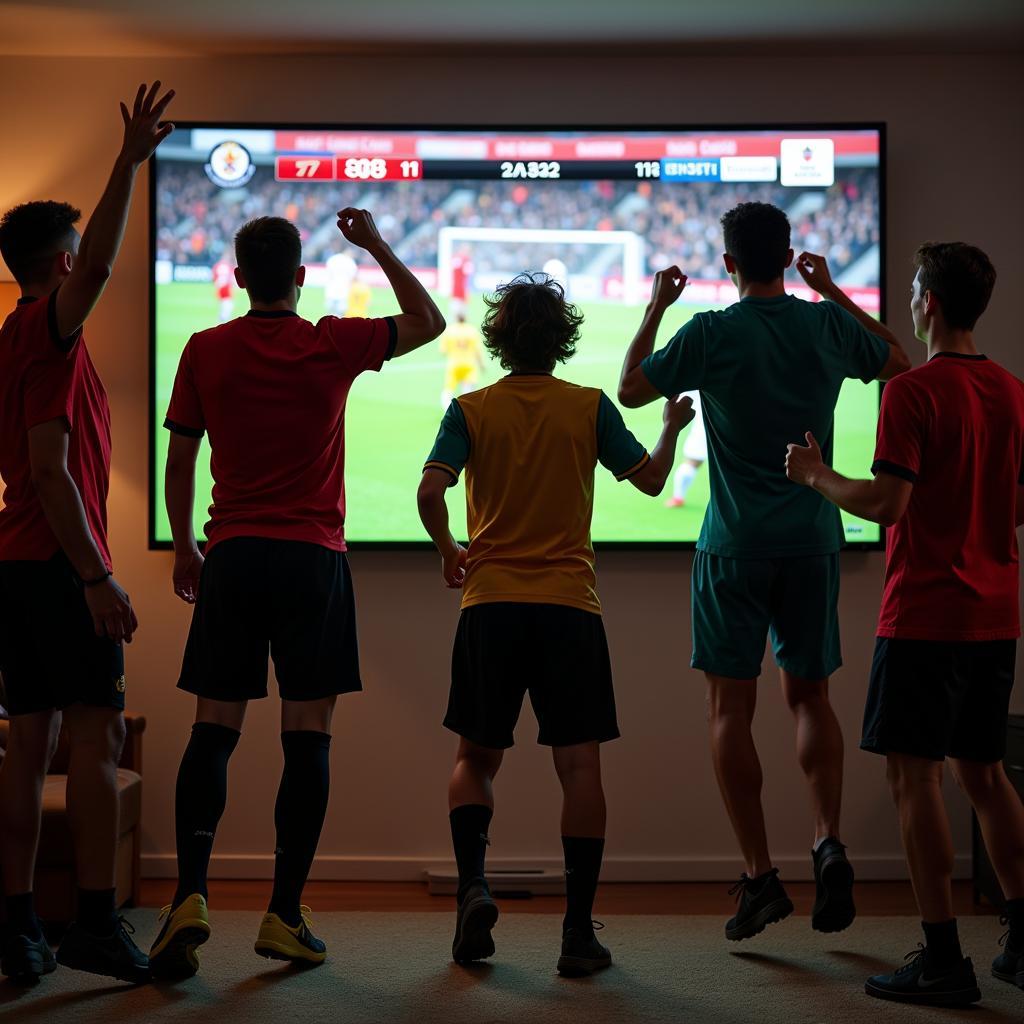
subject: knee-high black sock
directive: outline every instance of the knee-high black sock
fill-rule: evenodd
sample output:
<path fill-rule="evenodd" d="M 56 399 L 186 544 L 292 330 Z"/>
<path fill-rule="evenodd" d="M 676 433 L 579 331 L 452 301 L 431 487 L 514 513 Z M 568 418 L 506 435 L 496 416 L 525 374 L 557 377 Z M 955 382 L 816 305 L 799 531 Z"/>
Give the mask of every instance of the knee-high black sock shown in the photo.
<path fill-rule="evenodd" d="M 227 765 L 241 735 L 238 731 L 218 724 L 199 722 L 193 725 L 191 736 L 183 756 L 177 779 L 175 808 L 178 873 L 178 886 L 174 899 L 174 907 L 195 892 L 207 897 L 207 872 L 216 829 L 225 807 L 227 794 Z"/>
<path fill-rule="evenodd" d="M 301 894 L 314 859 L 328 805 L 330 770 L 329 766 L 330 734 L 312 731 L 283 732 L 281 738 L 284 754 L 284 768 L 275 809 L 277 843 L 273 892 L 268 910 L 276 914 L 289 926 L 296 927 L 301 921 L 300 908 Z"/>
<path fill-rule="evenodd" d="M 600 873 L 605 840 L 601 838 L 562 836 L 566 882 L 567 907 L 562 930 L 572 927 L 586 929 L 591 929 L 593 904 Z"/>
<path fill-rule="evenodd" d="M 1009 928 L 1008 944 L 1014 951 L 1024 951 L 1024 898 L 1007 899 L 1005 907 L 1005 911 Z"/>
<path fill-rule="evenodd" d="M 460 903 L 468 887 L 475 884 L 485 885 L 485 861 L 486 849 L 489 844 L 487 831 L 493 815 L 492 807 L 472 804 L 456 807 L 450 813 L 450 822 L 453 844 L 459 876 L 458 899 Z"/>

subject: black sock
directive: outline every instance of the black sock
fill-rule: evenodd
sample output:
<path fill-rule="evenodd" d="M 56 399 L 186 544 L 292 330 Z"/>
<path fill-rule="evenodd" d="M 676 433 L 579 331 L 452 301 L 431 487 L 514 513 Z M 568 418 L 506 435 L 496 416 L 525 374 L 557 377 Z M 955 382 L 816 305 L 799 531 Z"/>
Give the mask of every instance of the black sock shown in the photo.
<path fill-rule="evenodd" d="M 958 935 L 956 918 L 937 923 L 921 922 L 924 930 L 929 961 L 935 972 L 939 973 L 950 970 L 959 965 L 963 958 Z"/>
<path fill-rule="evenodd" d="M 449 814 L 453 846 L 459 875 L 458 901 L 461 901 L 467 889 L 472 885 L 481 884 L 486 888 L 485 871 L 486 850 L 489 843 L 487 831 L 493 815 L 492 808 L 482 805 L 470 804 L 454 808 Z"/>
<path fill-rule="evenodd" d="M 273 891 L 268 911 L 277 914 L 288 926 L 297 927 L 301 920 L 300 909 L 301 895 L 315 856 L 328 805 L 330 769 L 329 762 L 330 734 L 313 731 L 282 732 L 281 740 L 284 753 L 284 767 L 275 809 L 277 842 Z"/>
<path fill-rule="evenodd" d="M 562 930 L 572 927 L 587 929 L 591 928 L 593 905 L 600 872 L 605 842 L 603 838 L 576 837 L 562 836 L 565 868 L 567 907 Z"/>
<path fill-rule="evenodd" d="M 216 829 L 226 804 L 228 762 L 241 734 L 236 730 L 214 723 L 198 722 L 193 725 L 190 739 L 183 756 L 177 778 L 175 806 L 178 885 L 173 902 L 175 908 L 191 894 L 198 893 L 207 898 L 207 873 Z"/>
<path fill-rule="evenodd" d="M 114 888 L 97 890 L 77 888 L 77 923 L 87 931 L 95 935 L 105 936 L 112 933 L 117 923 L 117 918 Z"/>
<path fill-rule="evenodd" d="M 1008 899 L 1005 905 L 1005 912 L 1009 926 L 1008 944 L 1014 951 L 1024 951 L 1024 898 Z"/>
<path fill-rule="evenodd" d="M 42 930 L 34 908 L 33 892 L 25 893 L 11 896 L 7 896 L 5 901 L 9 933 L 15 935 L 23 935 L 34 941 L 39 941 L 42 937 Z"/>

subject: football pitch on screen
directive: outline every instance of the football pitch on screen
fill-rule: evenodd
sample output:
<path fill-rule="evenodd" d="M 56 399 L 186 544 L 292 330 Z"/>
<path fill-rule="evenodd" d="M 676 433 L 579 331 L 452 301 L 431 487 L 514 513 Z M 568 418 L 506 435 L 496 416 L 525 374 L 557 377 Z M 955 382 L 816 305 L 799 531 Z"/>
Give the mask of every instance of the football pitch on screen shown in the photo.
<path fill-rule="evenodd" d="M 436 342 L 386 365 L 380 373 L 364 373 L 352 386 L 346 414 L 346 538 L 351 542 L 403 542 L 428 540 L 417 515 L 416 488 L 443 414 L 441 401 L 446 362 Z M 682 508 L 665 508 L 672 479 L 659 499 L 651 499 L 626 483 L 619 484 L 600 465 L 597 470 L 592 535 L 595 541 L 630 542 L 696 541 L 709 495 L 707 467 L 701 469 Z M 162 426 L 181 352 L 192 333 L 216 324 L 218 307 L 212 284 L 173 283 L 157 285 L 156 405 L 154 410 L 156 541 L 171 540 L 164 504 L 163 478 L 169 436 Z M 555 374 L 582 385 L 600 387 L 614 400 L 622 357 L 641 319 L 642 308 L 610 303 L 580 303 L 586 318 L 576 356 Z M 835 469 L 850 475 L 865 477 L 872 459 L 877 411 L 877 385 L 846 381 L 836 411 Z M 663 405 L 659 402 L 638 410 L 622 410 L 627 424 L 646 447 L 651 448 L 659 435 Z M 197 469 L 195 526 L 201 540 L 212 489 L 208 443 L 204 440 Z M 678 303 L 667 312 L 658 341 L 659 348 L 699 308 Z M 298 313 L 313 322 L 326 313 L 322 289 L 308 288 L 303 290 Z M 448 492 L 453 532 L 464 540 L 466 532 L 463 484 Z M 878 541 L 879 527 L 843 514 L 847 541 Z M 391 292 L 375 288 L 368 315 L 383 316 L 398 312 Z M 478 386 L 491 384 L 505 374 L 496 362 L 486 361 Z M 479 325 L 485 310 L 479 296 L 469 302 L 468 321 Z M 235 292 L 235 313 L 242 316 L 248 307 L 245 292 Z M 678 451 L 680 459 L 687 432 L 683 432 Z M 444 313 L 447 300 L 437 300 Z"/>

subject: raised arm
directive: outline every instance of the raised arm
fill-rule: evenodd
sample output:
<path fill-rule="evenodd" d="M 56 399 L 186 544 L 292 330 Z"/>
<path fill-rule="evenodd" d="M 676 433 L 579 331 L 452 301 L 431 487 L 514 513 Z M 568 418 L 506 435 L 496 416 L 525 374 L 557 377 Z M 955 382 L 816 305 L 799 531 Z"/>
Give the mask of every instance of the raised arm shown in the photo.
<path fill-rule="evenodd" d="M 855 317 L 865 329 L 886 341 L 890 347 L 889 358 L 878 375 L 879 380 L 888 380 L 908 369 L 912 366 L 905 350 L 895 335 L 886 325 L 872 317 L 858 306 L 833 282 L 825 257 L 803 251 L 796 261 L 796 267 L 804 281 L 824 298 L 834 302 Z"/>
<path fill-rule="evenodd" d="M 448 509 L 446 503 L 446 490 L 453 482 L 452 476 L 443 469 L 427 467 L 423 472 L 417 495 L 418 510 L 423 525 L 442 557 L 442 575 L 447 586 L 451 589 L 461 588 L 464 584 L 467 551 L 456 542 L 450 530 Z"/>
<path fill-rule="evenodd" d="M 687 278 L 678 267 L 673 266 L 659 272 L 655 276 L 651 299 L 646 308 L 642 322 L 627 351 L 624 361 L 617 393 L 618 401 L 627 408 L 636 408 L 644 406 L 662 397 L 644 373 L 641 364 L 645 358 L 652 354 L 657 335 L 666 309 L 678 299 L 686 284 Z"/>
<path fill-rule="evenodd" d="M 914 484 L 900 476 L 882 471 L 872 479 L 852 479 L 845 477 L 824 464 L 819 446 L 811 433 L 806 433 L 807 446 L 792 444 L 787 446 L 786 467 L 787 475 L 793 482 L 811 487 L 840 508 L 860 518 L 888 527 L 893 525 L 903 516 L 910 499 Z"/>
<path fill-rule="evenodd" d="M 61 547 L 83 584 L 84 595 L 98 637 L 105 635 L 116 641 L 130 642 L 138 624 L 128 596 L 113 578 L 104 561 L 90 529 L 79 490 L 67 468 L 69 435 L 67 423 L 61 418 L 34 425 L 27 433 L 32 480 L 48 523 Z"/>
<path fill-rule="evenodd" d="M 370 213 L 365 210 L 347 208 L 338 212 L 338 226 L 344 236 L 350 243 L 366 250 L 377 262 L 388 279 L 402 312 L 394 318 L 397 329 L 397 344 L 392 357 L 405 355 L 439 337 L 446 327 L 445 320 L 424 286 L 395 254 L 381 237 Z"/>
<path fill-rule="evenodd" d="M 121 112 L 124 123 L 124 138 L 107 186 L 86 227 L 69 274 L 59 289 L 55 302 L 57 327 L 62 338 L 71 338 L 83 324 L 102 294 L 110 276 L 122 242 L 138 169 L 173 129 L 173 125 L 159 120 L 175 94 L 171 90 L 157 101 L 156 96 L 161 83 L 157 80 L 148 91 L 144 84 L 139 87 L 132 112 L 122 102 Z"/>
<path fill-rule="evenodd" d="M 175 594 L 190 605 L 196 601 L 204 559 L 199 550 L 193 527 L 196 459 L 202 438 L 171 432 L 165 471 L 165 503 L 171 528 L 175 557 L 172 580 Z"/>

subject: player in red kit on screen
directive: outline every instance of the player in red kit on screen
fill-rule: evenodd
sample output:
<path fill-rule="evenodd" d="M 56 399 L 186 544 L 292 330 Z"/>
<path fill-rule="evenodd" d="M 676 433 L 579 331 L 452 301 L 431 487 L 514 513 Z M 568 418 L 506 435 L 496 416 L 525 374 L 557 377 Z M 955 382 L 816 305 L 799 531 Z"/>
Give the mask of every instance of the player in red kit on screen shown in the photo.
<path fill-rule="evenodd" d="M 226 256 L 215 264 L 212 271 L 214 286 L 218 303 L 218 314 L 220 323 L 224 323 L 231 319 L 233 314 L 233 298 L 234 284 L 233 267 Z"/>
<path fill-rule="evenodd" d="M 1024 384 L 977 349 L 973 331 L 988 303 L 997 274 L 985 253 L 964 243 L 925 244 L 916 253 L 911 309 L 917 337 L 928 345 L 928 362 L 888 383 L 883 395 L 871 480 L 849 480 L 823 464 L 816 439 L 808 432 L 806 445 L 788 445 L 787 475 L 855 515 L 888 526 L 887 565 L 861 747 L 886 757 L 888 779 L 897 808 L 915 895 L 922 917 L 925 945 L 894 973 L 869 978 L 867 994 L 889 1000 L 949 1006 L 969 1004 L 982 998 L 971 961 L 962 955 L 952 900 L 953 846 L 942 794 L 943 762 L 948 758 L 954 776 L 972 803 L 995 872 L 1006 897 L 1004 946 L 990 969 L 995 978 L 1024 987 L 1024 809 L 1003 768 L 1019 626 L 1019 562 L 1016 529 L 1024 520 Z"/>
<path fill-rule="evenodd" d="M 455 319 L 465 318 L 468 300 L 474 269 L 468 250 L 463 250 L 453 257 L 451 265 L 452 280 L 449 307 L 449 315 Z"/>
<path fill-rule="evenodd" d="M 311 930 L 310 911 L 301 905 L 302 890 L 314 858 L 328 803 L 331 720 L 337 695 L 361 690 L 352 582 L 345 554 L 345 408 L 354 379 L 437 338 L 446 323 L 422 285 L 382 239 L 368 211 L 348 208 L 337 214 L 343 238 L 375 259 L 393 289 L 402 313 L 377 319 L 325 316 L 314 324 L 298 316 L 296 307 L 305 278 L 299 231 L 285 218 L 260 217 L 244 225 L 235 236 L 236 283 L 247 291 L 251 307 L 246 315 L 192 336 L 182 353 L 165 425 L 170 433 L 165 492 L 175 551 L 174 593 L 195 607 L 178 686 L 197 697 L 196 720 L 179 769 L 176 800 L 178 888 L 150 954 L 153 974 L 165 978 L 189 977 L 199 969 L 196 947 L 208 940 L 207 871 L 216 829 L 226 803 L 228 761 L 237 743 L 249 700 L 267 697 L 268 653 L 273 659 L 282 700 L 281 727 L 284 767 L 275 809 L 277 842 L 273 892 L 254 947 L 260 956 L 310 965 L 324 962 L 327 947 Z M 193 529 L 196 459 L 203 434 L 209 435 L 214 483 L 204 562 Z"/>
<path fill-rule="evenodd" d="M 159 81 L 149 89 L 140 85 L 132 111 L 121 105 L 125 134 L 109 182 L 81 238 L 74 227 L 80 211 L 60 202 L 28 202 L 7 212 L 0 223 L 0 252 L 22 291 L 18 304 L 0 329 L 0 473 L 7 484 L 0 516 L 0 664 L 11 721 L 10 742 L 0 773 L 0 859 L 8 921 L 0 968 L 9 978 L 28 984 L 61 965 L 137 983 L 148 979 L 148 959 L 135 945 L 116 912 L 115 876 L 119 809 L 117 769 L 124 741 L 125 676 L 122 643 L 130 641 L 138 623 L 128 596 L 114 579 L 107 537 L 106 505 L 111 455 L 110 413 L 106 393 L 87 349 L 83 327 L 104 290 L 120 250 L 137 171 L 174 127 L 160 120 L 174 93 L 158 98 Z M 41 824 L 43 783 L 62 723 L 71 745 L 67 800 L 77 874 L 77 919 L 63 937 L 56 959 L 48 947 L 34 910 L 33 879 Z"/>

